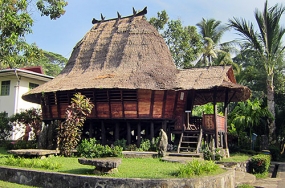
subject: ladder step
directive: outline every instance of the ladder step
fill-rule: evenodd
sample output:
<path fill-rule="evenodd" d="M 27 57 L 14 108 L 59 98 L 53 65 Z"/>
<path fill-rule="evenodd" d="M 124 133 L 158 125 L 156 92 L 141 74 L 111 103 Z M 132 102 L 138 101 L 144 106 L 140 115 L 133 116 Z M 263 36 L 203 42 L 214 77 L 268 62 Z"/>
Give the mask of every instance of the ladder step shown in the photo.
<path fill-rule="evenodd" d="M 197 144 L 198 142 L 185 141 L 180 142 L 183 143 L 188 144 L 186 143 L 191 144 Z"/>
<path fill-rule="evenodd" d="M 183 136 L 183 138 L 198 138 L 198 136 Z"/>

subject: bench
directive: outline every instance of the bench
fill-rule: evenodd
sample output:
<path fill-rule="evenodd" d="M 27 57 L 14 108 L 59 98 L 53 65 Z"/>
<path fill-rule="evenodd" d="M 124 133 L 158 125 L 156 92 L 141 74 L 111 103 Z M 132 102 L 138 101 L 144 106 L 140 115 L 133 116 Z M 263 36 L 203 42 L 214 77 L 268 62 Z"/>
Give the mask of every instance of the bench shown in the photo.
<path fill-rule="evenodd" d="M 120 158 L 112 157 L 109 157 L 105 158 L 79 158 L 78 161 L 80 164 L 85 165 L 90 165 L 95 166 L 94 174 L 106 174 L 113 173 L 118 171 L 117 167 L 121 164 L 122 159 Z"/>
<path fill-rule="evenodd" d="M 59 154 L 59 151 L 57 150 L 53 150 L 37 149 L 18 149 L 16 150 L 8 150 L 8 153 L 13 154 L 15 156 L 32 157 L 37 157 L 44 158 L 51 155 L 55 155 Z"/>

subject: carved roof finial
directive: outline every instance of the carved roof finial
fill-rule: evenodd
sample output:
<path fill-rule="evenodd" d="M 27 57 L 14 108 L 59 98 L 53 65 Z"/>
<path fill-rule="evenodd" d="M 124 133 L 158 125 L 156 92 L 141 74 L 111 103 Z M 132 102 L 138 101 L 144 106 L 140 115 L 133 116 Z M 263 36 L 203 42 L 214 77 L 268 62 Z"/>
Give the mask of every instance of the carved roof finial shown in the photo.
<path fill-rule="evenodd" d="M 105 20 L 105 16 L 104 18 L 101 12 L 101 20 L 104 21 Z"/>
<path fill-rule="evenodd" d="M 121 16 L 119 12 L 117 12 L 118 19 L 121 19 Z"/>
<path fill-rule="evenodd" d="M 133 6 L 133 16 L 137 15 L 136 14 L 136 11 Z"/>

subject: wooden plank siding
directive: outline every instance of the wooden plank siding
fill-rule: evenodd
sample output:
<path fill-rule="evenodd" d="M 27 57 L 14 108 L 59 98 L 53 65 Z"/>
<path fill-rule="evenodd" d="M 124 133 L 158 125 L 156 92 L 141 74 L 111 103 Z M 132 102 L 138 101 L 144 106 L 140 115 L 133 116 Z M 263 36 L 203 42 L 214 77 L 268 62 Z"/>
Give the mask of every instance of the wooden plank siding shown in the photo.
<path fill-rule="evenodd" d="M 174 109 L 175 123 L 174 129 L 177 130 L 181 130 L 183 129 L 183 125 L 185 120 L 185 109 L 187 101 L 187 95 L 188 95 L 187 91 L 178 91 L 176 101 L 175 109 Z"/>
<path fill-rule="evenodd" d="M 94 90 L 80 91 L 82 94 L 87 96 L 94 105 L 91 113 L 88 117 L 88 119 L 151 119 L 162 119 L 173 120 L 180 117 L 180 112 L 184 113 L 184 106 L 187 94 L 184 91 L 184 100 L 180 99 L 181 92 L 173 91 L 167 91 L 161 90 L 157 91 L 147 90 L 98 90 L 92 89 Z M 54 119 L 65 119 L 65 111 L 71 101 L 69 97 L 74 95 L 75 91 L 58 91 L 60 92 L 46 94 L 47 98 L 43 102 L 42 108 L 43 118 L 47 120 Z M 179 97 L 176 97 L 177 92 Z"/>

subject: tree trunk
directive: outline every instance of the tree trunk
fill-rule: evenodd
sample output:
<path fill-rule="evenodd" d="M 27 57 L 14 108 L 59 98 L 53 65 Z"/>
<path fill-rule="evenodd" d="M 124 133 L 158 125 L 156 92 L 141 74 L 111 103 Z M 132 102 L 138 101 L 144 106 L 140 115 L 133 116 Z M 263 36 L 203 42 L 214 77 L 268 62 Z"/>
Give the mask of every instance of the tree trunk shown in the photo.
<path fill-rule="evenodd" d="M 269 130 L 269 144 L 275 144 L 276 142 L 276 136 L 275 129 L 276 131 L 275 122 L 275 110 L 274 93 L 273 78 L 273 74 L 271 74 L 267 76 L 267 106 L 270 113 L 272 114 L 273 118 L 272 120 L 270 117 L 269 122 L 269 126 L 268 124 Z"/>

